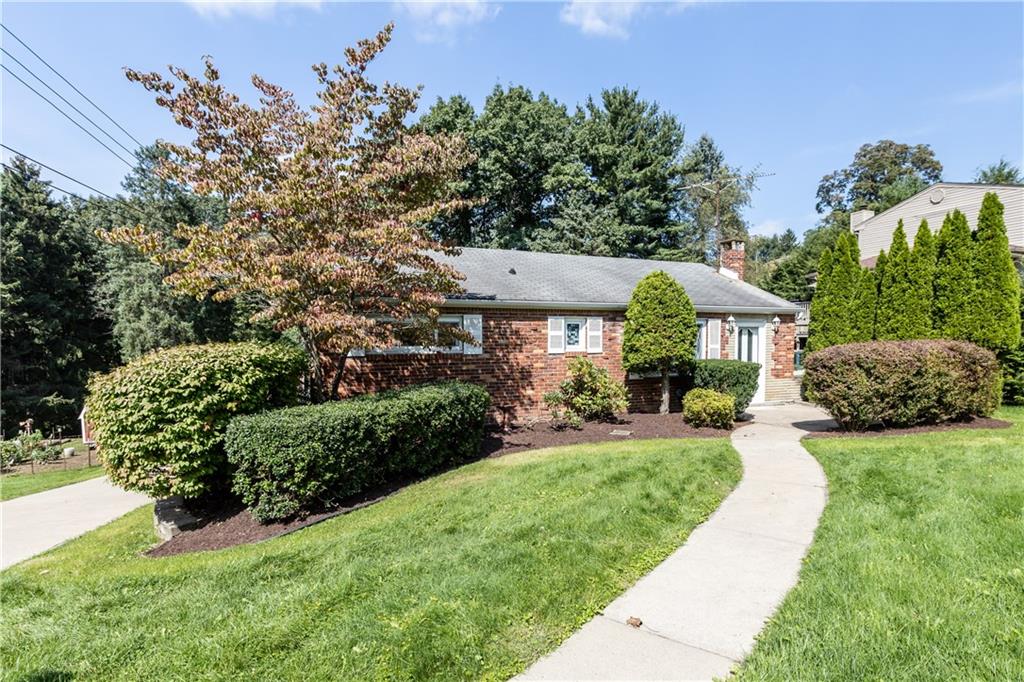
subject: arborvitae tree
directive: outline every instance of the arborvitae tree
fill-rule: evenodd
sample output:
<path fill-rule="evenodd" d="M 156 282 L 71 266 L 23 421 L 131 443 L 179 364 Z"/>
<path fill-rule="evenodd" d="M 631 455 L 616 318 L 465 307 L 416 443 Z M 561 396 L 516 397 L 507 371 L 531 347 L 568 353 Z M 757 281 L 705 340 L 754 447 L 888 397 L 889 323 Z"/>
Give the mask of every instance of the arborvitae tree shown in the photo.
<path fill-rule="evenodd" d="M 660 371 L 662 382 L 660 413 L 668 414 L 670 397 L 669 374 L 672 368 L 693 358 L 697 334 L 696 313 L 686 291 L 674 278 L 661 270 L 647 275 L 636 285 L 627 308 L 623 333 L 622 360 L 625 371 Z"/>
<path fill-rule="evenodd" d="M 877 303 L 877 287 L 874 274 L 870 269 L 865 268 L 860 271 L 856 302 L 851 315 L 852 336 L 850 341 L 871 341 L 874 337 L 875 318 Z"/>
<path fill-rule="evenodd" d="M 933 285 L 933 329 L 935 336 L 948 339 L 968 339 L 973 325 L 972 309 L 975 289 L 972 260 L 972 237 L 965 215 L 958 210 L 954 210 L 951 214 L 947 214 L 937 240 L 937 257 Z"/>
<path fill-rule="evenodd" d="M 884 248 L 879 254 L 876 260 L 874 270 L 874 275 L 876 291 L 876 301 L 881 292 L 882 281 L 888 260 L 888 256 Z"/>
<path fill-rule="evenodd" d="M 816 286 L 811 300 L 809 312 L 809 323 L 807 347 L 808 352 L 827 347 L 828 343 L 825 336 L 826 328 L 823 324 L 831 315 L 830 309 L 829 286 L 833 265 L 833 257 L 831 249 L 827 248 L 822 251 L 818 262 Z"/>
<path fill-rule="evenodd" d="M 990 192 L 985 195 L 979 212 L 976 231 L 974 235 L 972 264 L 974 273 L 975 293 L 972 309 L 972 326 L 968 339 L 998 353 L 1017 347 L 1021 337 L 1020 302 L 1020 289 L 1010 253 L 1003 214 L 1003 206 L 995 193 Z"/>
<path fill-rule="evenodd" d="M 828 298 L 829 304 L 822 330 L 827 346 L 849 343 L 855 338 L 854 317 L 859 292 L 860 280 L 859 250 L 855 236 L 851 233 L 844 233 L 838 238 L 833 256 L 833 265 L 830 277 Z"/>
<path fill-rule="evenodd" d="M 915 237 L 913 249 L 910 258 L 910 271 L 914 303 L 905 313 L 905 338 L 915 339 L 931 337 L 932 333 L 933 284 L 935 265 L 935 242 L 926 220 L 922 220 Z"/>
<path fill-rule="evenodd" d="M 894 233 L 883 276 L 878 303 L 875 334 L 878 339 L 911 339 L 908 316 L 910 307 L 916 306 L 910 261 L 910 251 L 902 221 L 900 220 Z"/>

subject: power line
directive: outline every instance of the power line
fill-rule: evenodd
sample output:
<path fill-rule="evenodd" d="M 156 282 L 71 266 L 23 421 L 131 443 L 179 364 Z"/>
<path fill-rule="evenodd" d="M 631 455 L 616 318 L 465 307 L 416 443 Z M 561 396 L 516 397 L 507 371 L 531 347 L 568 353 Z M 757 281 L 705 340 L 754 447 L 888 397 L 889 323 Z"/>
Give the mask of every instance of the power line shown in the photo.
<path fill-rule="evenodd" d="M 113 196 L 107 194 L 67 174 L 29 156 L 5 144 L 0 143 L 0 147 L 5 149 L 61 176 L 73 182 L 86 188 L 107 199 L 116 200 Z"/>
<path fill-rule="evenodd" d="M 0 24 L 1 27 L 26 49 L 84 99 L 88 102 L 134 142 L 140 147 L 145 146 L 108 114 L 59 72 L 7 27 L 6 25 Z"/>
<path fill-rule="evenodd" d="M 4 64 L 0 63 L 0 68 L 12 76 L 50 105 L 70 121 L 130 168 L 134 167 L 132 163 L 126 160 L 68 114 L 48 98 L 26 82 Z"/>
<path fill-rule="evenodd" d="M 0 47 L 0 51 L 20 66 L 38 81 L 97 129 L 127 153 L 134 154 L 133 150 L 129 149 L 83 112 L 47 83 L 29 68 L 2 47 Z"/>

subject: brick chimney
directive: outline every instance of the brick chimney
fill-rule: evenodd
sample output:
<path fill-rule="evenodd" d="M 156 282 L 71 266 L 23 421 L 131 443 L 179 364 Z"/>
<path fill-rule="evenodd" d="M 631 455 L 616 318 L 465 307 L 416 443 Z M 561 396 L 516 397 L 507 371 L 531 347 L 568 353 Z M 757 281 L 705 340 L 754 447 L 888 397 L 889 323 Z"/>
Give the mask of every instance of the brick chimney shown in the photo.
<path fill-rule="evenodd" d="M 741 239 L 735 238 L 731 238 L 720 241 L 720 260 L 718 269 L 721 274 L 734 279 L 743 280 L 745 269 L 745 242 Z"/>

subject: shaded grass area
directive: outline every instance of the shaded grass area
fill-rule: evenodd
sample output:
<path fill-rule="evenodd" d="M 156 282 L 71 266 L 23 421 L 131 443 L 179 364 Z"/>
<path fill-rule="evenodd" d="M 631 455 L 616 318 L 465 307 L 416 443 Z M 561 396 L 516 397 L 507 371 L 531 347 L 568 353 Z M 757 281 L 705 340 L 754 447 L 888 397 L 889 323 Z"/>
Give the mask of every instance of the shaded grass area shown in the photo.
<path fill-rule="evenodd" d="M 152 543 L 151 508 L 144 508 L 51 552 L 0 574 L 5 625 L 0 636 L 0 662 L 6 678 L 43 679 L 67 674 L 79 679 L 506 679 L 555 646 L 682 543 L 694 526 L 707 517 L 740 478 L 740 460 L 726 439 L 638 441 L 537 450 L 476 462 L 409 488 L 379 504 L 272 541 L 214 552 L 151 559 L 138 554 Z"/>
<path fill-rule="evenodd" d="M 739 680 L 773 680 L 883 679 L 887 680 L 1024 679 L 1024 408 L 1005 408 L 995 416 L 1013 421 L 1012 429 L 970 430 L 885 438 L 805 439 L 803 445 L 819 459 L 829 479 L 829 500 L 799 582 L 760 637 L 757 646 L 740 669 Z"/>
<path fill-rule="evenodd" d="M 104 471 L 103 466 L 95 466 L 64 470 L 58 469 L 31 474 L 27 473 L 7 474 L 0 477 L 0 502 L 31 494 L 94 478 L 103 475 Z"/>

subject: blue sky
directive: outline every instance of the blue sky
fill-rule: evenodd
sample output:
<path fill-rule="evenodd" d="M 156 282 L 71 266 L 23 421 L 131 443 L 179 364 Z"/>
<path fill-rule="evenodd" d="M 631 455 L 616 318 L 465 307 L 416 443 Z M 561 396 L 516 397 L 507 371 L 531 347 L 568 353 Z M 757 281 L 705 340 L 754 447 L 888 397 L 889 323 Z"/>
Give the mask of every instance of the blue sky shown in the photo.
<path fill-rule="evenodd" d="M 308 2 L 295 3 L 3 3 L 3 22 L 141 141 L 182 138 L 168 117 L 139 86 L 126 82 L 121 68 L 160 69 L 171 63 L 199 71 L 201 55 L 212 54 L 226 82 L 247 92 L 247 78 L 254 71 L 295 91 L 302 101 L 311 102 L 314 81 L 309 64 L 341 60 L 342 48 L 393 19 L 397 22 L 394 41 L 372 69 L 374 78 L 424 85 L 424 106 L 440 96 L 462 93 L 479 106 L 495 84 L 523 84 L 571 106 L 606 87 L 629 85 L 681 118 L 690 142 L 706 131 L 722 146 L 730 163 L 776 174 L 763 180 L 746 215 L 754 232 L 768 234 L 791 226 L 798 233 L 815 224 L 814 194 L 821 175 L 848 164 L 858 145 L 884 138 L 932 145 L 950 181 L 970 181 L 978 167 L 1002 158 L 1024 165 L 1024 3 L 964 3 L 798 3 L 518 3 L 446 2 L 351 4 Z M 15 80 L 2 73 L 2 142 L 109 193 L 118 190 L 125 166 Z M 2 46 L 56 87 L 62 83 L 5 33 Z M 63 88 L 62 92 L 99 123 L 106 120 Z M 4 55 L 3 64 L 53 98 Z M 68 180 L 55 183 L 76 190 Z"/>

